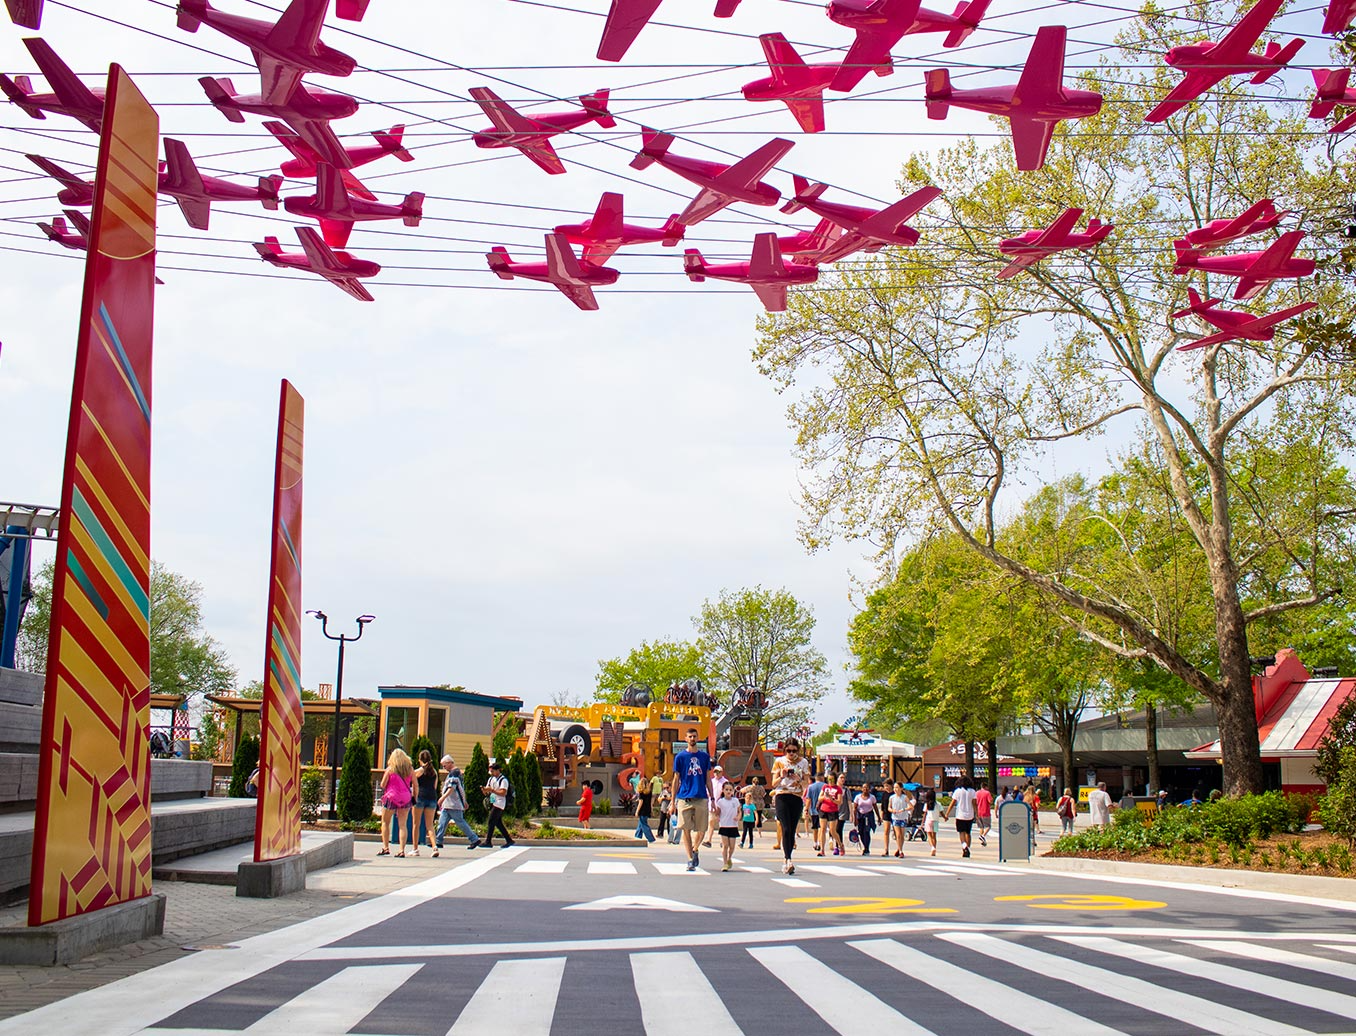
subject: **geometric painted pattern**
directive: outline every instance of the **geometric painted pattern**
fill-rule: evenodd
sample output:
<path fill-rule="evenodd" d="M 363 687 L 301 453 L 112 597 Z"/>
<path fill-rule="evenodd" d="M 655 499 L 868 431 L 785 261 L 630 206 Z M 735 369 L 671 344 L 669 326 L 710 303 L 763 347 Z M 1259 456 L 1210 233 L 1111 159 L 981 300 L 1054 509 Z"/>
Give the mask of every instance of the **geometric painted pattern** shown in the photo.
<path fill-rule="evenodd" d="M 268 624 L 261 723 L 260 760 L 254 858 L 258 863 L 300 853 L 300 738 L 303 719 L 300 672 L 302 495 L 304 399 L 286 379 L 281 384 L 275 475 L 273 536 L 268 603 Z"/>
<path fill-rule="evenodd" d="M 84 286 L 61 500 L 62 525 L 54 569 L 28 919 L 35 926 L 148 895 L 151 891 L 149 630 L 151 383 L 158 116 L 120 67 L 111 66 L 96 175 L 96 191 Z"/>

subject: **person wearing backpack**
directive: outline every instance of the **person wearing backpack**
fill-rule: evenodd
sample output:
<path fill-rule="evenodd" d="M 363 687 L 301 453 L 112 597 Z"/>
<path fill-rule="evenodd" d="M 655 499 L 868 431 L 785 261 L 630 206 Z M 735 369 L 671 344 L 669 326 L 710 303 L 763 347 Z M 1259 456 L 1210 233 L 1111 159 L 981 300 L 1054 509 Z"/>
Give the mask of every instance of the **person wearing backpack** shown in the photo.
<path fill-rule="evenodd" d="M 1061 824 L 1061 835 L 1073 835 L 1076 809 L 1070 788 L 1065 788 L 1063 794 L 1058 801 L 1056 807 L 1056 812 Z"/>
<path fill-rule="evenodd" d="M 494 832 L 497 826 L 503 837 L 504 847 L 511 847 L 515 844 L 503 821 L 503 815 L 509 803 L 512 790 L 511 782 L 501 772 L 501 767 L 497 760 L 489 763 L 490 776 L 488 782 L 481 790 L 490 797 L 490 805 L 487 823 L 486 837 L 483 843 L 486 848 L 493 848 Z"/>
<path fill-rule="evenodd" d="M 437 849 L 441 850 L 444 845 L 444 838 L 449 822 L 454 823 L 468 840 L 467 850 L 474 850 L 481 840 L 465 819 L 466 800 L 462 774 L 450 755 L 445 755 L 440 762 L 447 774 L 438 803 L 439 811 L 435 839 Z"/>

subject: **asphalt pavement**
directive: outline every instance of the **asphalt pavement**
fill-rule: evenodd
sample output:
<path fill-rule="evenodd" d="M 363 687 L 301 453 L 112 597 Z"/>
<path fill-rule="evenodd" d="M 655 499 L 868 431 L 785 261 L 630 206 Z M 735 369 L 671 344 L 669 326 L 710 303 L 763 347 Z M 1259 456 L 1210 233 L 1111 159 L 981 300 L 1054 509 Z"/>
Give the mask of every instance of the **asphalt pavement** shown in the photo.
<path fill-rule="evenodd" d="M 9 1014 L 0 1032 L 91 1031 L 106 1036 L 272 1033 L 300 1036 L 345 1033 L 433 1036 L 507 1032 L 519 1036 L 589 1032 L 664 1034 L 851 1033 L 1083 1036 L 1217 1033 L 1285 1036 L 1356 1031 L 1356 896 L 1341 898 L 1301 879 L 1247 873 L 1191 869 L 1184 884 L 1168 883 L 1165 872 L 1055 870 L 1045 864 L 999 863 L 993 844 L 966 860 L 944 832 L 937 858 L 911 842 L 903 860 L 878 856 L 816 857 L 801 847 L 794 876 L 783 875 L 768 836 L 723 874 L 717 849 L 701 849 L 701 868 L 690 874 L 677 847 L 519 846 L 491 851 L 445 849 L 440 859 L 376 857 L 376 844 L 359 843 L 355 863 L 311 875 L 306 893 L 273 901 L 235 900 L 230 889 L 180 883 L 156 884 L 170 898 L 165 943 L 63 969 L 7 969 L 0 977 L 0 1000 Z"/>

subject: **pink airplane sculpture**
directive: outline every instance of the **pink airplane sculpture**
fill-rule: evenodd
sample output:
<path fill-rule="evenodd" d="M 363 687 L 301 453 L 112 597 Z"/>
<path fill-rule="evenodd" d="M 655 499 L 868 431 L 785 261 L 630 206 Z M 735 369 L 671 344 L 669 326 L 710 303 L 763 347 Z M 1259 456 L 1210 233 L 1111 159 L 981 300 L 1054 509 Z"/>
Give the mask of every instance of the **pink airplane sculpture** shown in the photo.
<path fill-rule="evenodd" d="M 261 259 L 278 268 L 308 272 L 320 276 L 355 298 L 364 301 L 373 301 L 373 297 L 360 282 L 360 278 L 369 278 L 380 272 L 381 267 L 373 262 L 359 259 L 343 251 L 332 251 L 314 230 L 308 227 L 296 227 L 296 232 L 303 249 L 303 253 L 288 253 L 283 251 L 277 237 L 267 236 L 264 243 L 255 243 L 254 247 Z"/>
<path fill-rule="evenodd" d="M 1153 123 L 1162 122 L 1229 76 L 1253 73 L 1251 82 L 1257 85 L 1279 72 L 1302 47 L 1304 40 L 1296 38 L 1283 46 L 1275 42 L 1268 43 L 1263 54 L 1252 53 L 1252 49 L 1282 4 L 1284 0 L 1259 0 L 1219 42 L 1204 41 L 1170 48 L 1164 58 L 1167 64 L 1185 72 L 1185 78 L 1146 117 L 1145 121 Z"/>
<path fill-rule="evenodd" d="M 849 92 L 871 71 L 882 77 L 894 71 L 890 50 L 904 35 L 946 31 L 943 47 L 955 48 L 974 31 L 986 12 L 990 0 L 971 0 L 959 4 L 951 15 L 922 8 L 919 0 L 831 0 L 827 8 L 828 17 L 833 21 L 856 31 L 856 37 L 831 85 L 835 91 Z"/>
<path fill-rule="evenodd" d="M 319 164 L 328 164 L 308 144 L 282 123 L 271 121 L 262 125 L 295 157 L 280 164 L 280 173 L 289 178 L 315 178 Z M 413 162 L 413 155 L 402 145 L 404 125 L 397 125 L 386 131 L 374 131 L 372 135 L 378 144 L 346 149 L 352 168 L 363 166 L 389 154 L 404 162 Z M 339 173 L 349 193 L 368 200 L 375 200 L 375 195 L 353 175 L 349 168 L 342 168 Z"/>
<path fill-rule="evenodd" d="M 207 0 L 178 0 L 177 25 L 184 30 L 195 33 L 203 23 L 251 49 L 260 74 L 263 103 L 274 105 L 285 104 L 305 73 L 311 72 L 343 78 L 351 75 L 357 65 L 353 58 L 320 42 L 319 36 L 328 7 L 328 0 L 292 0 L 276 23 L 224 13 L 213 9 Z"/>
<path fill-rule="evenodd" d="M 684 238 L 685 228 L 675 213 L 658 229 L 624 223 L 623 194 L 609 192 L 603 194 L 592 217 L 582 223 L 558 225 L 554 229 L 555 233 L 564 235 L 571 244 L 584 246 L 582 257 L 585 261 L 598 265 L 602 264 L 621 247 L 629 245 L 658 243 L 665 247 L 673 247 Z"/>
<path fill-rule="evenodd" d="M 364 221 L 401 219 L 406 226 L 418 226 L 422 217 L 422 207 L 425 195 L 421 192 L 412 192 L 397 206 L 349 196 L 335 166 L 320 165 L 317 176 L 317 189 L 315 195 L 286 198 L 284 202 L 285 209 L 291 214 L 319 220 L 325 244 L 342 249 L 347 243 L 355 222 Z"/>
<path fill-rule="evenodd" d="M 57 200 L 61 205 L 69 207 L 88 207 L 93 205 L 94 197 L 94 184 L 79 177 L 45 157 L 30 154 L 25 156 L 42 171 L 57 180 L 64 187 L 57 195 Z"/>
<path fill-rule="evenodd" d="M 794 145 L 792 141 L 776 137 L 732 165 L 672 155 L 668 151 L 674 137 L 642 126 L 642 150 L 630 163 L 631 169 L 644 169 L 656 162 L 665 168 L 703 188 L 679 216 L 679 221 L 689 228 L 732 204 L 740 202 L 763 206 L 775 206 L 781 197 L 779 190 L 760 180 Z"/>
<path fill-rule="evenodd" d="M 786 262 L 780 249 L 776 233 L 762 233 L 755 236 L 750 261 L 712 265 L 707 264 L 698 249 L 686 249 L 684 256 L 684 270 L 690 282 L 701 283 L 707 278 L 750 284 L 768 312 L 783 312 L 786 307 L 788 286 L 813 283 L 820 276 L 817 266 Z"/>
<path fill-rule="evenodd" d="M 336 13 L 339 18 L 354 21 L 362 21 L 370 0 L 336 0 Z"/>
<path fill-rule="evenodd" d="M 347 169 L 353 160 L 330 127 L 330 121 L 349 117 L 357 112 L 359 105 L 352 97 L 311 89 L 299 84 L 285 104 L 274 105 L 266 102 L 258 95 L 238 95 L 230 78 L 203 77 L 198 80 L 212 104 L 231 122 L 245 122 L 243 111 L 280 120 L 293 130 L 324 162 Z"/>
<path fill-rule="evenodd" d="M 1331 35 L 1347 30 L 1356 18 L 1356 0 L 1329 0 L 1322 29 L 1323 33 Z"/>
<path fill-rule="evenodd" d="M 1174 241 L 1177 257 L 1174 273 L 1181 274 L 1195 269 L 1240 279 L 1232 298 L 1246 301 L 1261 292 L 1274 280 L 1304 278 L 1313 274 L 1316 266 L 1314 259 L 1295 258 L 1294 252 L 1305 235 L 1303 231 L 1290 231 L 1283 234 L 1264 251 L 1219 256 L 1206 254 L 1200 250 L 1191 248 L 1185 241 Z"/>
<path fill-rule="evenodd" d="M 813 229 L 799 231 L 790 235 L 778 236 L 778 245 L 783 255 L 798 263 L 810 265 L 818 265 L 821 253 L 840 238 L 844 233 L 843 229 L 827 218 L 822 218 Z"/>
<path fill-rule="evenodd" d="M 1194 313 L 1213 326 L 1219 328 L 1219 332 L 1178 347 L 1179 351 L 1203 348 L 1232 340 L 1272 341 L 1276 326 L 1282 322 L 1316 307 L 1317 303 L 1312 301 L 1303 303 L 1263 316 L 1257 316 L 1248 312 L 1217 309 L 1221 299 L 1208 299 L 1203 301 L 1194 289 L 1188 288 L 1190 307 L 1171 314 L 1174 320 Z"/>
<path fill-rule="evenodd" d="M 1199 228 L 1188 231 L 1183 240 L 1191 247 L 1201 251 L 1211 251 L 1238 239 L 1275 228 L 1286 212 L 1278 211 L 1271 199 L 1265 198 L 1253 204 L 1237 217 L 1216 219 Z"/>
<path fill-rule="evenodd" d="M 164 138 L 166 160 L 159 171 L 158 192 L 175 198 L 189 226 L 201 230 L 209 229 L 211 202 L 260 201 L 265 209 L 276 210 L 279 204 L 278 190 L 284 179 L 279 175 L 259 178 L 257 187 L 240 185 L 215 177 L 202 175 L 187 148 L 182 142 L 171 138 Z"/>
<path fill-rule="evenodd" d="M 622 60 L 631 45 L 661 4 L 662 0 L 612 0 L 596 56 L 600 60 L 616 62 Z M 726 18 L 732 17 L 742 0 L 716 0 L 715 17 Z"/>
<path fill-rule="evenodd" d="M 80 251 L 87 251 L 91 226 L 89 218 L 77 210 L 66 208 L 65 213 L 70 220 L 73 229 L 68 228 L 66 220 L 59 216 L 53 219 L 52 224 L 38 223 L 37 225 L 49 239 L 69 249 Z"/>
<path fill-rule="evenodd" d="M 472 140 L 480 148 L 516 148 L 549 174 L 561 174 L 567 171 L 549 141 L 550 137 L 595 122 L 602 128 L 613 128 L 615 123 L 607 108 L 608 89 L 578 98 L 582 109 L 568 112 L 547 113 L 536 116 L 524 116 L 488 88 L 476 87 L 468 91 L 494 125 L 474 134 Z"/>
<path fill-rule="evenodd" d="M 1114 224 L 1102 224 L 1096 217 L 1090 220 L 1084 233 L 1072 232 L 1084 210 L 1080 208 L 1068 208 L 1045 229 L 1027 231 L 1016 237 L 1002 241 L 999 246 L 999 252 L 1013 259 L 998 275 L 999 280 L 1009 278 L 1047 257 L 1066 250 L 1088 250 L 1104 240 L 1114 229 Z"/>
<path fill-rule="evenodd" d="M 557 288 L 581 310 L 591 311 L 600 308 L 593 292 L 593 287 L 614 284 L 621 274 L 615 269 L 577 259 L 565 235 L 560 233 L 545 234 L 546 263 L 514 262 L 504 247 L 496 245 L 486 256 L 489 267 L 501 280 L 511 280 L 518 277 L 550 284 Z"/>
<path fill-rule="evenodd" d="M 51 88 L 52 93 L 34 93 L 29 76 L 20 75 L 12 79 L 0 73 L 0 90 L 15 104 L 34 119 L 45 119 L 45 111 L 74 117 L 97 134 L 100 130 L 103 110 L 104 92 L 102 88 L 87 88 L 42 38 L 25 38 L 23 41 Z"/>
<path fill-rule="evenodd" d="M 830 220 L 843 229 L 844 233 L 836 241 L 822 249 L 817 261 L 823 263 L 836 261 L 858 251 L 876 252 L 886 245 L 906 247 L 916 244 L 920 236 L 918 231 L 906 225 L 908 221 L 943 193 L 936 187 L 920 188 L 904 198 L 881 210 L 860 206 L 822 201 L 820 197 L 826 188 L 824 184 L 811 182 L 796 174 L 793 178 L 795 195 L 780 211 L 792 213 L 804 208 Z"/>
<path fill-rule="evenodd" d="M 1356 91 L 1348 86 L 1350 72 L 1349 68 L 1328 70 L 1314 69 L 1312 72 L 1317 92 L 1308 117 L 1312 119 L 1323 119 L 1330 115 L 1337 104 L 1356 105 Z M 1356 124 L 1356 110 L 1342 118 L 1328 130 L 1329 135 L 1346 131 Z"/>
<path fill-rule="evenodd" d="M 823 93 L 839 70 L 838 64 L 806 64 L 782 33 L 769 33 L 759 37 L 772 76 L 745 84 L 741 90 L 748 101 L 778 100 L 784 102 L 802 129 L 808 133 L 821 132 L 825 127 Z"/>
<path fill-rule="evenodd" d="M 1066 119 L 1085 118 L 1096 114 L 1102 106 L 1102 96 L 1097 92 L 1068 88 L 1063 85 L 1066 34 L 1065 26 L 1044 26 L 1039 29 L 1021 76 L 1015 85 L 959 90 L 952 90 L 948 71 L 944 69 L 929 70 L 926 74 L 925 96 L 928 118 L 945 119 L 950 105 L 1009 118 L 1018 170 L 1038 170 L 1043 164 L 1056 124 Z"/>
<path fill-rule="evenodd" d="M 12 23 L 35 30 L 39 29 L 43 11 L 43 0 L 5 0 Z"/>

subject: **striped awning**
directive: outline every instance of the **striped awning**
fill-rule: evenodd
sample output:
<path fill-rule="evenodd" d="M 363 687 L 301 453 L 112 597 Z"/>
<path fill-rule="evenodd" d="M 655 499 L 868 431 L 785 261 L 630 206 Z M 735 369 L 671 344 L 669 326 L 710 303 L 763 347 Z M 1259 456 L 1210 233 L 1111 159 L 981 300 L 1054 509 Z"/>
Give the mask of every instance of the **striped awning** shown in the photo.
<path fill-rule="evenodd" d="M 1332 717 L 1341 705 L 1356 689 L 1356 678 L 1314 679 L 1292 683 L 1258 724 L 1262 758 L 1278 759 L 1283 757 L 1312 756 Z M 1220 745 L 1217 740 L 1183 754 L 1194 759 L 1219 757 Z"/>

